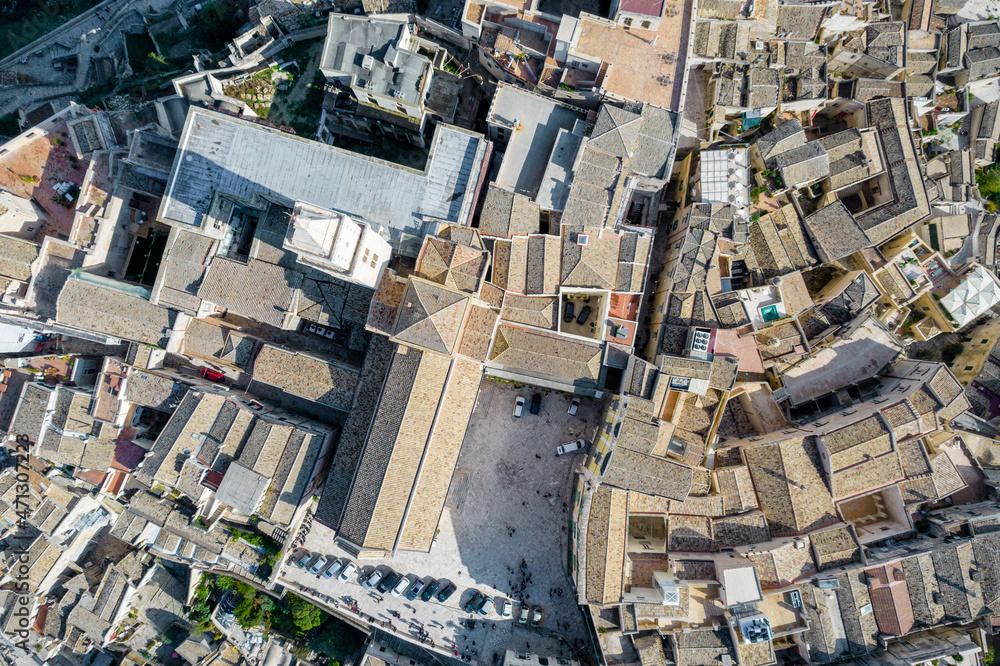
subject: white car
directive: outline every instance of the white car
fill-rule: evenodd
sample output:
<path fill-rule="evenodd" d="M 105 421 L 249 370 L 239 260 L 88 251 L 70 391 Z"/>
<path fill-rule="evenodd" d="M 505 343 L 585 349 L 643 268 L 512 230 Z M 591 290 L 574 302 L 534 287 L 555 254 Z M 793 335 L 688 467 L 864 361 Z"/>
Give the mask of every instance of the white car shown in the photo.
<path fill-rule="evenodd" d="M 580 450 L 586 447 L 586 442 L 583 438 L 572 442 L 566 443 L 557 447 L 556 451 L 556 455 L 559 456 Z"/>
<path fill-rule="evenodd" d="M 296 565 L 301 569 L 305 568 L 307 562 L 312 558 L 313 554 L 307 551 L 301 558 L 296 561 Z"/>
<path fill-rule="evenodd" d="M 525 403 L 525 398 L 522 396 L 517 396 L 514 403 L 513 416 L 516 418 L 520 418 L 523 414 Z"/>
<path fill-rule="evenodd" d="M 494 603 L 492 599 L 487 599 L 485 603 L 478 611 L 479 614 L 483 616 L 487 616 L 493 611 L 494 607 Z"/>
<path fill-rule="evenodd" d="M 321 556 L 312 566 L 309 570 L 312 574 L 318 576 L 320 572 L 327 563 L 328 561 L 325 556 Z"/>
<path fill-rule="evenodd" d="M 324 578 L 328 579 L 332 578 L 339 573 L 344 564 L 342 560 L 337 560 L 327 569 L 322 574 Z"/>
<path fill-rule="evenodd" d="M 382 580 L 385 575 L 383 571 L 377 569 L 361 582 L 362 587 L 367 590 L 370 590 L 376 586 Z"/>
<path fill-rule="evenodd" d="M 348 563 L 338 577 L 340 581 L 346 582 L 357 569 L 357 566 L 353 561 Z"/>
<path fill-rule="evenodd" d="M 571 402 L 568 411 L 568 415 L 575 416 L 581 403 L 579 399 L 574 398 Z"/>
<path fill-rule="evenodd" d="M 505 618 L 509 618 L 512 617 L 512 603 L 510 599 L 505 599 L 502 605 L 501 615 Z"/>
<path fill-rule="evenodd" d="M 398 597 L 408 588 L 412 581 L 410 577 L 405 576 L 400 579 L 392 589 L 390 593 L 393 597 Z"/>

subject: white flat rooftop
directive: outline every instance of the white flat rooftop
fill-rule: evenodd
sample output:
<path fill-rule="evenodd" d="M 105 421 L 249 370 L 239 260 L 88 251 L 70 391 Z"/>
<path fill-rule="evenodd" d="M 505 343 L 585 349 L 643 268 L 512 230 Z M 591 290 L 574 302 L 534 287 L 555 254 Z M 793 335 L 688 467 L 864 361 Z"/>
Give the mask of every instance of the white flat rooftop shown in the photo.
<path fill-rule="evenodd" d="M 275 196 L 292 202 L 301 201 L 347 214 L 353 218 L 390 227 L 396 243 L 402 231 L 422 237 L 425 224 L 432 220 L 461 225 L 469 218 L 486 146 L 483 136 L 441 123 L 437 126 L 425 169 L 421 171 L 347 151 L 223 113 L 192 107 L 189 111 L 158 218 L 165 222 L 200 227 L 216 191 L 249 200 L 256 194 Z"/>

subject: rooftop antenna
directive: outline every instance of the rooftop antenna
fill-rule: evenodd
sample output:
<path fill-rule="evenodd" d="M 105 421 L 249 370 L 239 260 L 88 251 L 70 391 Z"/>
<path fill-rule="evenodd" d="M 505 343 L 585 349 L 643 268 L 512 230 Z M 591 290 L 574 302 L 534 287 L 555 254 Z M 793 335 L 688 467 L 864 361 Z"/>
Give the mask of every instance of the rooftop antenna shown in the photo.
<path fill-rule="evenodd" d="M 658 37 L 656 34 L 650 43 L 651 46 L 655 48 Z"/>

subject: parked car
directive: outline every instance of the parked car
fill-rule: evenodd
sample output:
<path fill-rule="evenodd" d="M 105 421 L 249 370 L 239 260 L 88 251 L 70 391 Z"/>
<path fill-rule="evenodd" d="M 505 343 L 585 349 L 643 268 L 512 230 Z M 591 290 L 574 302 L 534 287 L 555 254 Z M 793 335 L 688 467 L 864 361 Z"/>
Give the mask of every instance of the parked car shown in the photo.
<path fill-rule="evenodd" d="M 352 560 L 343 569 L 338 577 L 340 581 L 344 582 L 348 581 L 353 574 L 357 570 L 357 566 Z"/>
<path fill-rule="evenodd" d="M 513 416 L 516 418 L 520 418 L 523 414 L 523 410 L 525 403 L 525 399 L 521 396 L 517 396 L 514 403 Z"/>
<path fill-rule="evenodd" d="M 429 601 L 440 588 L 440 582 L 435 580 L 426 586 L 421 595 L 421 600 L 427 602 Z"/>
<path fill-rule="evenodd" d="M 437 600 L 443 603 L 456 591 L 457 587 L 454 583 L 449 581 L 441 587 L 436 596 Z M 440 582 L 445 583 L 445 580 Z"/>
<path fill-rule="evenodd" d="M 566 301 L 564 308 L 564 317 L 563 315 L 564 322 L 568 323 L 573 321 L 575 314 L 575 307 L 572 301 Z"/>
<path fill-rule="evenodd" d="M 531 626 L 537 626 L 541 623 L 542 617 L 542 610 L 540 606 L 533 606 L 532 613 Z"/>
<path fill-rule="evenodd" d="M 395 597 L 399 597 L 410 586 L 413 581 L 410 577 L 401 577 L 400 579 L 391 590 L 391 595 Z"/>
<path fill-rule="evenodd" d="M 318 576 L 320 572 L 325 566 L 329 562 L 325 556 L 321 556 L 312 566 L 309 570 L 311 574 Z"/>
<path fill-rule="evenodd" d="M 521 624 L 527 624 L 529 617 L 529 607 L 522 603 L 518 617 L 518 622 Z"/>
<path fill-rule="evenodd" d="M 377 588 L 380 593 L 384 593 L 393 588 L 401 577 L 400 574 L 390 570 L 388 572 L 378 585 Z"/>
<path fill-rule="evenodd" d="M 209 381 L 217 383 L 224 383 L 226 379 L 225 374 L 209 368 L 202 368 L 200 372 L 200 376 Z"/>
<path fill-rule="evenodd" d="M 478 613 L 483 616 L 487 616 L 493 611 L 495 606 L 493 600 L 487 597 L 484 603 L 477 610 Z"/>
<path fill-rule="evenodd" d="M 576 415 L 580 405 L 581 404 L 579 399 L 574 398 L 571 402 L 568 411 L 568 415 L 572 416 Z"/>
<path fill-rule="evenodd" d="M 377 569 L 376 569 L 362 581 L 362 587 L 367 590 L 370 590 L 378 584 L 384 576 L 383 572 Z"/>
<path fill-rule="evenodd" d="M 473 596 L 469 599 L 463 607 L 463 610 L 471 613 L 477 611 L 485 602 L 486 597 L 480 592 L 476 591 Z"/>
<path fill-rule="evenodd" d="M 539 412 L 542 399 L 542 395 L 539 393 L 535 393 L 532 397 L 530 408 L 530 413 L 536 416 Z"/>
<path fill-rule="evenodd" d="M 428 576 L 426 576 L 415 583 L 406 594 L 406 598 L 411 601 L 416 599 L 422 592 L 425 587 L 431 583 L 434 579 Z"/>
<path fill-rule="evenodd" d="M 558 456 L 584 449 L 586 446 L 586 441 L 582 439 L 576 440 L 556 447 L 556 455 Z"/>
<path fill-rule="evenodd" d="M 582 325 L 586 323 L 590 316 L 592 312 L 592 308 L 589 306 L 584 306 L 581 310 L 577 318 L 577 324 Z"/>
<path fill-rule="evenodd" d="M 313 554 L 310 552 L 306 552 L 301 558 L 296 561 L 296 565 L 301 569 L 305 568 L 307 562 L 312 558 Z"/>
<path fill-rule="evenodd" d="M 508 618 L 512 617 L 512 603 L 510 599 L 504 599 L 501 608 L 501 617 Z"/>
<path fill-rule="evenodd" d="M 333 577 L 338 574 L 343 567 L 344 563 L 338 559 L 328 568 L 322 574 L 324 578 L 329 579 Z"/>

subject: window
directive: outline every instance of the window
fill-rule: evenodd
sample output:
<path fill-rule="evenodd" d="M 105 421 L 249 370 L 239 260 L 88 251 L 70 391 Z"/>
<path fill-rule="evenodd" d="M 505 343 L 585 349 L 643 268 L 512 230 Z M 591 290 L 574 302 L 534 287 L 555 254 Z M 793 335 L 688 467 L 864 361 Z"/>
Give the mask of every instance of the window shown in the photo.
<path fill-rule="evenodd" d="M 373 256 L 373 260 L 374 262 L 378 262 L 379 258 L 377 254 L 374 254 Z"/>
<path fill-rule="evenodd" d="M 641 23 L 641 27 L 644 29 L 649 29 L 650 27 L 650 21 L 644 21 Z"/>
<path fill-rule="evenodd" d="M 608 466 L 611 459 L 611 455 L 609 452 L 609 454 L 604 460 L 603 464 L 601 465 L 600 474 L 603 476 Z"/>
<path fill-rule="evenodd" d="M 408 112 L 407 111 L 405 107 L 397 103 L 396 107 L 397 111 L 404 114 Z"/>
<path fill-rule="evenodd" d="M 630 18 L 625 18 L 623 21 L 623 25 L 626 27 L 630 27 L 632 24 L 632 19 Z"/>

